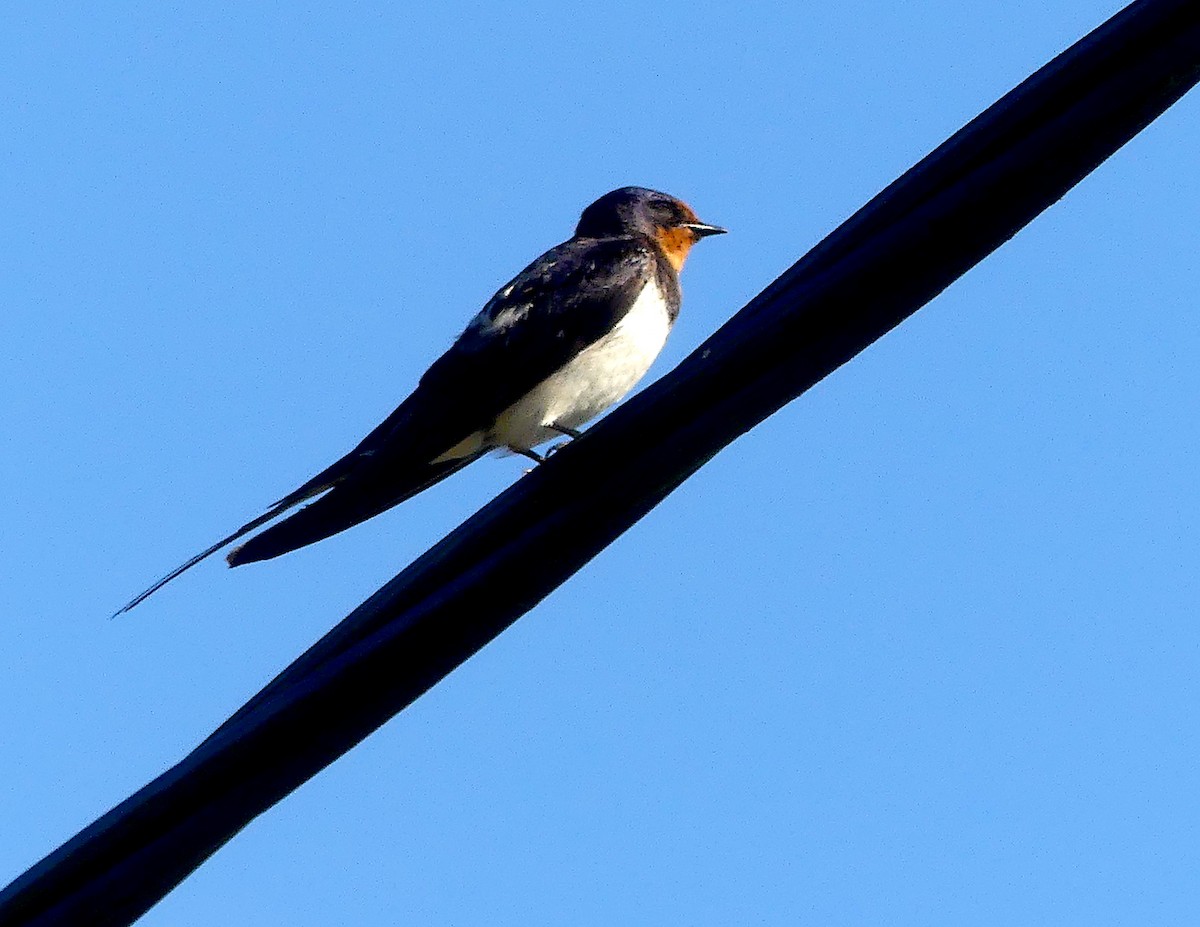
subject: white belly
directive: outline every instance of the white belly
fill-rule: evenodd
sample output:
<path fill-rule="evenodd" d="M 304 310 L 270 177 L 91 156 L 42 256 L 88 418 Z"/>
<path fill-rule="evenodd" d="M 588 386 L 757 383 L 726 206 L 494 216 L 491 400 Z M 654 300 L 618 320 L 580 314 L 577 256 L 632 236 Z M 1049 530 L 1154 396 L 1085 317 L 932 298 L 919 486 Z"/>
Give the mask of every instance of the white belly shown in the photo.
<path fill-rule="evenodd" d="M 553 423 L 576 429 L 622 399 L 645 374 L 663 347 L 671 326 L 667 308 L 655 282 L 650 281 L 629 311 L 612 330 L 502 413 L 482 443 L 496 447 L 531 448 L 560 435 L 546 426 Z"/>

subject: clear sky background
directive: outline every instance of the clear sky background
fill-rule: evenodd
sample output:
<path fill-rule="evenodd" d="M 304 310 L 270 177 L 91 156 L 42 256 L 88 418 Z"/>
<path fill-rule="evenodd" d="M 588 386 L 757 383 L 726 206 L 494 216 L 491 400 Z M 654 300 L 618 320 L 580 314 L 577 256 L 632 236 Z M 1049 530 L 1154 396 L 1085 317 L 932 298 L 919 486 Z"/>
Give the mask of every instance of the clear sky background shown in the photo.
<path fill-rule="evenodd" d="M 1200 581 L 1200 415 L 1200 96 L 1190 95 L 1020 235 L 898 330 L 723 453 L 580 574 L 425 698 L 239 835 L 144 919 L 146 925 L 1079 924 L 1196 924 L 1200 918 Z M 230 572 L 214 559 L 117 622 L 106 616 L 144 585 L 340 456 L 396 405 L 489 295 L 540 251 L 569 236 L 581 208 L 604 191 L 633 182 L 670 191 L 733 233 L 698 246 L 684 274 L 684 314 L 652 376 L 659 376 L 864 201 L 994 99 L 1122 6 L 1107 0 L 574 4 L 536 0 L 514 5 L 21 4 L 1 30 L 0 421 L 5 436 L 0 543 L 0 883 L 12 877 L 175 761 L 364 597 L 522 473 L 520 459 L 487 460 L 368 525 L 283 559 Z"/>

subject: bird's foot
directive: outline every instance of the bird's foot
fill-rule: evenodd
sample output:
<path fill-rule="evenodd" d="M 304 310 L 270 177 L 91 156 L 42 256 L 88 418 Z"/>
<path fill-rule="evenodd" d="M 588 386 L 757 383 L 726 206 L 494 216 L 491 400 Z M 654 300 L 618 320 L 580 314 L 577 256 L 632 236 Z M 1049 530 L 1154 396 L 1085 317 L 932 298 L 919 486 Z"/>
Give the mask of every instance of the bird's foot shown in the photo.
<path fill-rule="evenodd" d="M 523 448 L 511 445 L 507 448 L 513 453 L 526 457 L 535 462 L 535 464 L 540 464 L 545 462 L 546 457 L 528 448 Z M 529 468 L 524 471 L 525 474 L 532 473 L 534 468 Z"/>
<path fill-rule="evenodd" d="M 568 437 L 573 440 L 581 437 L 582 432 L 578 430 L 558 423 L 553 422 L 544 427 L 546 427 L 563 435 Z"/>

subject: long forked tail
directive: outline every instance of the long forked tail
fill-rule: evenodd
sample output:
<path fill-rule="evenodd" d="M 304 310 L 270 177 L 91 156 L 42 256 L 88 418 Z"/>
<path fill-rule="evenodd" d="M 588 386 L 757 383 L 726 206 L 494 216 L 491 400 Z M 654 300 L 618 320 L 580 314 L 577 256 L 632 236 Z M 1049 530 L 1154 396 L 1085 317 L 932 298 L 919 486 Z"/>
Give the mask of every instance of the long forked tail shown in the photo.
<path fill-rule="evenodd" d="M 180 575 L 224 547 L 276 518 L 295 505 L 328 489 L 334 481 L 319 484 L 315 480 L 305 484 L 295 491 L 274 504 L 265 512 L 174 569 L 132 599 L 110 616 L 114 618 L 131 610 L 151 595 Z"/>
<path fill-rule="evenodd" d="M 273 505 L 265 512 L 183 563 L 125 604 L 112 617 L 128 612 L 172 580 L 218 551 L 277 518 L 300 503 L 329 491 L 318 501 L 300 510 L 233 550 L 227 559 L 230 566 L 272 558 L 331 536 L 386 510 L 431 486 L 482 456 L 481 451 L 470 456 L 413 468 L 406 476 L 395 471 L 361 477 L 351 468 L 352 455 L 348 455 Z"/>

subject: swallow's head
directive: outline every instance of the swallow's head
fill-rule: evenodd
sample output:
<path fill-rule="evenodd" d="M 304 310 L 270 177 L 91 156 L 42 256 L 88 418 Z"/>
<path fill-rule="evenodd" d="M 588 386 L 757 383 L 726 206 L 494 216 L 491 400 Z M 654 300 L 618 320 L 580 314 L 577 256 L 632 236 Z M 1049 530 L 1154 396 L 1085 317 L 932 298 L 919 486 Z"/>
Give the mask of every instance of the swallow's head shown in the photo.
<path fill-rule="evenodd" d="M 639 234 L 654 239 L 677 271 L 681 268 L 690 248 L 703 237 L 724 233 L 726 229 L 702 222 L 687 204 L 667 194 L 640 187 L 624 187 L 604 195 L 584 210 L 575 234 L 581 237 L 606 237 Z"/>

